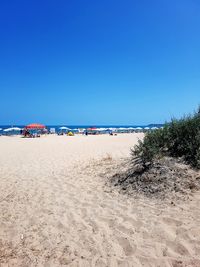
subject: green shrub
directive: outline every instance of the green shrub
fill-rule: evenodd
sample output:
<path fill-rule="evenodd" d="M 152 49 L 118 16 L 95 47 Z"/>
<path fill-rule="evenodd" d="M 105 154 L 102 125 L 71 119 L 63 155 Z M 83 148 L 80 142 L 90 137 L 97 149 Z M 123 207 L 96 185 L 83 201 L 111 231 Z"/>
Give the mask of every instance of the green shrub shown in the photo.
<path fill-rule="evenodd" d="M 156 158 L 164 156 L 181 157 L 188 163 L 192 165 L 193 167 L 200 168 L 200 109 L 192 116 L 186 116 L 179 120 L 173 119 L 170 123 L 166 123 L 162 129 L 160 129 L 146 133 L 146 134 L 142 142 L 141 140 L 138 145 L 137 144 L 132 152 L 134 157 L 136 156 L 141 162 L 144 167 L 151 165 Z"/>

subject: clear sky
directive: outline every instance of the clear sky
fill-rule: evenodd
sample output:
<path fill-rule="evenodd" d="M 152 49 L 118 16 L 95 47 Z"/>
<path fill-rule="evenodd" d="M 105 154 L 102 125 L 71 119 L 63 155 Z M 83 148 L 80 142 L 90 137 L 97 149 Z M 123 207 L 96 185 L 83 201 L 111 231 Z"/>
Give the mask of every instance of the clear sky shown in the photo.
<path fill-rule="evenodd" d="M 64 124 L 68 125 L 83 124 L 91 125 L 112 124 L 138 124 L 161 123 L 167 120 L 172 116 L 179 117 L 183 114 L 194 111 L 200 103 L 200 0 L 79 0 L 12 0 L 0 2 L 0 124 L 24 124 L 34 122 L 39 122 L 47 124 Z"/>

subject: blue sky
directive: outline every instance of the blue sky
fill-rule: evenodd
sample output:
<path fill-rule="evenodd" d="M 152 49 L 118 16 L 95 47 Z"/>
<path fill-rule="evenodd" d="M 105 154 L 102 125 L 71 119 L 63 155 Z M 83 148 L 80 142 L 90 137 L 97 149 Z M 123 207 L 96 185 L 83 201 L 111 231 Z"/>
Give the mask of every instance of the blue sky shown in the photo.
<path fill-rule="evenodd" d="M 44 0 L 17 1 L 1 1 L 0 7 L 0 124 L 24 124 L 32 122 L 39 122 L 47 124 L 65 124 L 69 125 L 82 124 L 92 125 L 111 124 L 137 124 L 160 123 L 169 120 L 171 116 L 179 117 L 183 114 L 194 111 L 200 103 L 200 2 L 196 0 L 107 0 L 62 0 L 56 1 Z"/>

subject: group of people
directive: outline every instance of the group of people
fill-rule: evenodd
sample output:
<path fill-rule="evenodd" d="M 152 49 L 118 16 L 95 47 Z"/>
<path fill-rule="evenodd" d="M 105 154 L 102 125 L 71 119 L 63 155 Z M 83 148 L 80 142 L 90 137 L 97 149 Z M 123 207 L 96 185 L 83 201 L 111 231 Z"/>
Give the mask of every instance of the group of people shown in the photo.
<path fill-rule="evenodd" d="M 40 137 L 40 133 L 38 132 L 32 133 L 27 129 L 26 128 L 23 130 L 21 130 L 21 134 L 25 137 L 27 138 L 31 138 Z"/>

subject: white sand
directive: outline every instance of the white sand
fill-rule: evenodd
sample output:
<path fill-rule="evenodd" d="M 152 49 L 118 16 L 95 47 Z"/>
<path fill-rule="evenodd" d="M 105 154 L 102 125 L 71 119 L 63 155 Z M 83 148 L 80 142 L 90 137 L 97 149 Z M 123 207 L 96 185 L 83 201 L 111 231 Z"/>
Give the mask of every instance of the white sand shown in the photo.
<path fill-rule="evenodd" d="M 110 192 L 106 190 L 104 178 L 96 174 L 94 169 L 88 170 L 88 166 L 92 165 L 95 161 L 109 156 L 115 159 L 129 156 L 130 148 L 136 143 L 138 138 L 142 138 L 142 134 L 125 134 L 116 136 L 77 136 L 73 137 L 59 136 L 48 136 L 35 139 L 24 139 L 17 137 L 0 137 L 0 259 L 0 266 L 85 266 L 178 266 L 200 266 L 200 193 L 192 194 L 189 201 L 180 203 L 174 206 L 167 203 L 163 204 L 142 197 L 139 199 L 129 198 L 114 191 Z"/>

